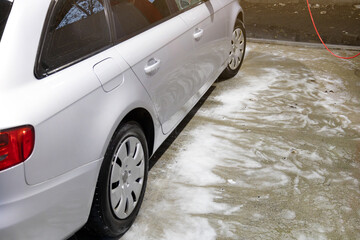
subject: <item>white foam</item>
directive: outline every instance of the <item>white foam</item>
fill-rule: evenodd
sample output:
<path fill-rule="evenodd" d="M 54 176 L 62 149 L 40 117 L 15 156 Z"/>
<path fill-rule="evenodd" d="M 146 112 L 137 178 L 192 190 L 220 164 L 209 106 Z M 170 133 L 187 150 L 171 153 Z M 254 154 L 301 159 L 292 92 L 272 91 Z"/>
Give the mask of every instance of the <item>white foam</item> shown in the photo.
<path fill-rule="evenodd" d="M 216 239 L 216 234 L 215 230 L 211 227 L 207 219 L 198 217 L 185 217 L 181 223 L 180 222 L 178 226 L 174 226 L 173 228 L 165 229 L 164 236 L 162 239 L 171 240 L 185 240 L 183 239 L 192 240 L 209 240 Z"/>
<path fill-rule="evenodd" d="M 252 215 L 254 220 L 259 220 L 264 218 L 264 216 L 262 214 L 258 213 L 253 213 L 253 215 Z"/>
<path fill-rule="evenodd" d="M 240 206 L 236 206 L 225 211 L 224 214 L 225 215 L 231 215 L 236 212 L 237 212 L 244 206 L 242 205 L 238 205 Z"/>
<path fill-rule="evenodd" d="M 183 186 L 179 185 L 175 190 L 175 194 L 178 199 L 174 203 L 182 212 L 190 214 L 198 214 L 217 213 L 222 212 L 228 209 L 228 205 L 221 203 L 217 203 L 214 201 L 216 197 L 215 190 L 210 188 L 196 187 L 190 186 L 192 187 Z"/>
<path fill-rule="evenodd" d="M 296 215 L 297 214 L 293 211 L 289 210 L 283 210 L 281 213 L 282 218 L 289 220 L 291 220 L 295 219 Z"/>
<path fill-rule="evenodd" d="M 218 220 L 218 222 L 217 222 L 219 226 L 218 232 L 220 233 L 220 236 L 230 238 L 236 239 L 237 237 L 234 232 L 236 231 L 236 227 L 232 224 L 227 222 L 221 221 L 223 220 Z"/>
<path fill-rule="evenodd" d="M 230 179 L 228 179 L 227 182 L 231 184 L 236 184 L 236 182 L 234 180 Z"/>

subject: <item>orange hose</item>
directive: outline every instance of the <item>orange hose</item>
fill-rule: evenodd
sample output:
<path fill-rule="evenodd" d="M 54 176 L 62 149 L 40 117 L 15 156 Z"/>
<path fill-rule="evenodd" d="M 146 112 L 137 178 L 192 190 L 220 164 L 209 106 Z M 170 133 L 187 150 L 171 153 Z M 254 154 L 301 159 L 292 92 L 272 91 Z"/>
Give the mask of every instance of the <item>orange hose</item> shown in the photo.
<path fill-rule="evenodd" d="M 342 57 L 335 54 L 328 48 L 322 39 L 318 31 L 314 21 L 310 7 L 309 0 L 307 0 L 307 4 L 310 16 L 315 30 L 320 40 L 327 50 L 334 56 L 338 58 L 345 59 L 351 59 L 359 56 L 360 54 L 360 53 L 357 54 L 351 57 Z"/>

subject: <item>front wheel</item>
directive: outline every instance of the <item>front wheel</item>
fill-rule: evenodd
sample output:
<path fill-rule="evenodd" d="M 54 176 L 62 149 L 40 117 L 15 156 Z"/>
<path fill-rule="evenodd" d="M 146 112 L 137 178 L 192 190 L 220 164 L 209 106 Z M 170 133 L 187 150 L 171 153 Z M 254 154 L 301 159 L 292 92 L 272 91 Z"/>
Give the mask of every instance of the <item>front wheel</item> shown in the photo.
<path fill-rule="evenodd" d="M 246 43 L 246 35 L 245 28 L 243 22 L 239 19 L 237 19 L 235 25 L 232 35 L 231 44 L 231 50 L 229 55 L 229 59 L 227 67 L 224 70 L 219 77 L 221 79 L 228 79 L 234 77 L 238 72 L 242 64 L 245 55 Z"/>
<path fill-rule="evenodd" d="M 87 227 L 91 229 L 96 235 L 103 237 L 118 237 L 124 234 L 130 227 L 134 221 L 137 215 L 144 196 L 146 186 L 148 171 L 148 150 L 145 136 L 140 126 L 134 122 L 129 122 L 122 125 L 112 138 L 104 158 L 101 168 L 96 188 L 91 211 Z"/>

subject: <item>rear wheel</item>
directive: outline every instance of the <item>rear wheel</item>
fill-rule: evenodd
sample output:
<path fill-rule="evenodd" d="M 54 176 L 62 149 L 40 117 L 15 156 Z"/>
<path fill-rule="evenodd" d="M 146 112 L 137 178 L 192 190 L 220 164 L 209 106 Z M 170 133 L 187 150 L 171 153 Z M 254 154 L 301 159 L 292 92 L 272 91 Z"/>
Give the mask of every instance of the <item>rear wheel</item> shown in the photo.
<path fill-rule="evenodd" d="M 124 234 L 130 227 L 134 221 L 140 208 L 144 195 L 146 186 L 148 170 L 148 150 L 145 136 L 140 126 L 134 122 L 129 122 L 122 125 L 111 140 L 103 161 L 100 172 L 96 188 L 92 207 L 87 227 L 91 229 L 96 235 L 104 237 L 118 237 Z"/>
<path fill-rule="evenodd" d="M 231 44 L 231 50 L 229 54 L 229 60 L 228 64 L 226 68 L 221 74 L 219 77 L 221 79 L 228 79 L 234 77 L 238 72 L 242 64 L 244 58 L 246 46 L 246 35 L 245 28 L 243 22 L 239 19 L 237 19 L 235 25 L 232 35 Z"/>

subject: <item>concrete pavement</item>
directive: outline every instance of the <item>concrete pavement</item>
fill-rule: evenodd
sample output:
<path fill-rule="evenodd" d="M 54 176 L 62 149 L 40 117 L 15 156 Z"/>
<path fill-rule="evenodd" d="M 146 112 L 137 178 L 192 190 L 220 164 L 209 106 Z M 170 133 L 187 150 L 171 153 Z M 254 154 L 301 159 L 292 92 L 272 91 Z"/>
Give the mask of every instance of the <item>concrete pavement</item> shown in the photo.
<path fill-rule="evenodd" d="M 170 240 L 185 239 L 189 240 L 230 239 L 360 239 L 360 58 L 352 60 L 338 60 L 322 49 L 267 44 L 249 43 L 245 60 L 240 73 L 233 79 L 216 83 L 203 100 L 162 148 L 163 154 L 158 153 L 153 160 L 153 166 L 150 172 L 147 192 L 138 219 L 123 239 Z M 351 55 L 355 52 L 337 50 L 340 55 Z"/>

